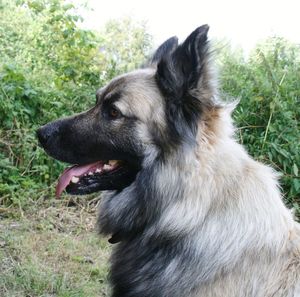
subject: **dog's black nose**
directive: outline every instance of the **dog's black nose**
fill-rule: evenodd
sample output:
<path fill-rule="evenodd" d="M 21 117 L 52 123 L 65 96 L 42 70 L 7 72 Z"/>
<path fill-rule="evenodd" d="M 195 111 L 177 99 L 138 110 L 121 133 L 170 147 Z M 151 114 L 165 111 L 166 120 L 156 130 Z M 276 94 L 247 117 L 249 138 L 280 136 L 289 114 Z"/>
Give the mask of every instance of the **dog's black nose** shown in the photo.
<path fill-rule="evenodd" d="M 45 147 L 49 141 L 54 136 L 58 133 L 58 128 L 54 123 L 50 123 L 38 129 L 36 133 L 39 141 L 42 146 Z"/>
<path fill-rule="evenodd" d="M 48 132 L 46 130 L 44 125 L 43 127 L 39 128 L 36 132 L 37 137 L 41 146 L 45 146 L 49 137 L 50 136 Z"/>

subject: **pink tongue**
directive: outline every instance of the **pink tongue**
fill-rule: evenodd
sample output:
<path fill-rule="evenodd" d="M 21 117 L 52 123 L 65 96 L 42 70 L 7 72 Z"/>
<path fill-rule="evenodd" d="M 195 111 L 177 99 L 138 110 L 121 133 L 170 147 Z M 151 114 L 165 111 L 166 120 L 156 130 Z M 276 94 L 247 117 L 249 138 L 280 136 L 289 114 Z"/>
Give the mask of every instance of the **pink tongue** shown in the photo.
<path fill-rule="evenodd" d="M 59 198 L 61 194 L 64 190 L 69 184 L 73 176 L 79 177 L 80 176 L 90 171 L 92 171 L 92 172 L 97 168 L 102 168 L 104 164 L 101 160 L 97 162 L 80 166 L 79 165 L 75 165 L 64 170 L 62 174 L 59 178 L 56 188 L 56 197 Z"/>

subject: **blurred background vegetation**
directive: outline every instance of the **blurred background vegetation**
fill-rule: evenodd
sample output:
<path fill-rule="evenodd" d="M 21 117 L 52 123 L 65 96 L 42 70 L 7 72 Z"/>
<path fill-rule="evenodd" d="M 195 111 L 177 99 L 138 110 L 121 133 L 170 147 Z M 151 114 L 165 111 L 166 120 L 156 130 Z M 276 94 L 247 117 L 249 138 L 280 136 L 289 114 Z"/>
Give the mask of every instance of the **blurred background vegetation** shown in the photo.
<path fill-rule="evenodd" d="M 78 200 L 65 196 L 60 203 L 54 199 L 54 184 L 64 165 L 51 159 L 38 146 L 35 134 L 37 127 L 59 117 L 82 111 L 95 103 L 95 91 L 115 76 L 138 67 L 150 54 L 153 48 L 153 40 L 144 24 L 128 18 L 110 21 L 99 33 L 82 29 L 81 18 L 73 5 L 61 0 L 1 0 L 0 5 L 0 296 L 107 296 L 108 290 L 106 284 L 107 267 L 105 263 L 108 253 L 106 244 L 86 230 L 92 230 L 96 202 L 93 197 Z M 237 129 L 237 137 L 255 159 L 270 165 L 281 174 L 281 183 L 286 203 L 300 215 L 300 181 L 299 176 L 300 164 L 299 129 L 300 107 L 300 46 L 278 37 L 273 37 L 261 43 L 247 56 L 240 50 L 232 49 L 221 42 L 217 45 L 216 57 L 220 72 L 221 94 L 227 100 L 241 100 L 234 113 Z"/>
<path fill-rule="evenodd" d="M 0 205 L 6 206 L 16 204 L 22 207 L 29 203 L 31 199 L 52 195 L 52 185 L 62 168 L 61 164 L 49 158 L 37 145 L 35 131 L 38 126 L 56 118 L 86 109 L 94 103 L 95 91 L 116 75 L 133 69 L 141 65 L 152 49 L 152 39 L 144 25 L 128 18 L 110 21 L 100 33 L 82 29 L 79 25 L 81 18 L 76 12 L 73 5 L 60 0 L 31 1 L 27 0 L 0 1 L 0 101 Z M 232 50 L 228 47 L 222 47 L 217 56 L 221 74 L 221 89 L 226 98 L 237 98 L 241 101 L 234 114 L 241 142 L 255 158 L 272 166 L 282 174 L 282 187 L 287 203 L 299 212 L 300 199 L 299 195 L 300 189 L 299 169 L 300 165 L 299 145 L 300 51 L 299 46 L 280 38 L 270 38 L 256 47 L 246 59 L 242 51 Z"/>
<path fill-rule="evenodd" d="M 134 23 L 129 17 L 118 21 L 110 21 L 101 32 L 93 32 L 79 28 L 80 17 L 74 13 L 74 6 L 58 0 L 32 1 L 15 1 L 3 0 L 0 6 L 0 46 L 1 50 L 0 61 L 0 157 L 0 205 L 8 206 L 13 203 L 23 207 L 33 199 L 38 198 L 42 195 L 51 195 L 51 187 L 49 192 L 48 188 L 55 180 L 62 168 L 58 162 L 49 159 L 41 149 L 37 147 L 35 132 L 37 127 L 61 116 L 70 115 L 92 106 L 95 102 L 95 91 L 115 76 L 138 67 L 145 59 L 149 52 L 152 45 L 152 37 L 147 33 L 144 24 Z"/>

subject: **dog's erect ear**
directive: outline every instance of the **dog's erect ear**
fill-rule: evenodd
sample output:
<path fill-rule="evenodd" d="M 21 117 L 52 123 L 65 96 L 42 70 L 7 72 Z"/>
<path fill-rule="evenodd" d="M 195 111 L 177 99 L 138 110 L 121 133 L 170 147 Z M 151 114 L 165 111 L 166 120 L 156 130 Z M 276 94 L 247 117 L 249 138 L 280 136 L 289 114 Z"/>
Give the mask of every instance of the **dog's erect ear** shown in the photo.
<path fill-rule="evenodd" d="M 204 25 L 199 27 L 188 36 L 186 40 L 180 45 L 169 55 L 163 55 L 158 63 L 157 68 L 156 79 L 159 86 L 164 95 L 178 99 L 182 99 L 189 89 L 196 89 L 201 76 L 205 70 L 205 66 L 208 58 L 208 50 L 207 33 L 209 29 L 208 25 Z"/>
<path fill-rule="evenodd" d="M 207 38 L 208 25 L 203 25 L 197 29 L 181 44 L 169 55 L 163 55 L 157 65 L 157 69 L 155 78 L 159 88 L 164 96 L 166 103 L 166 115 L 171 138 L 169 143 L 181 143 L 182 141 L 194 143 L 198 127 L 198 121 L 203 110 L 203 104 L 210 106 L 213 101 L 214 91 L 212 87 L 208 60 L 209 60 L 209 50 Z"/>
<path fill-rule="evenodd" d="M 168 55 L 169 55 L 177 48 L 178 44 L 178 38 L 175 36 L 173 36 L 160 45 L 153 55 L 149 62 L 150 65 L 155 65 L 165 57 Z"/>

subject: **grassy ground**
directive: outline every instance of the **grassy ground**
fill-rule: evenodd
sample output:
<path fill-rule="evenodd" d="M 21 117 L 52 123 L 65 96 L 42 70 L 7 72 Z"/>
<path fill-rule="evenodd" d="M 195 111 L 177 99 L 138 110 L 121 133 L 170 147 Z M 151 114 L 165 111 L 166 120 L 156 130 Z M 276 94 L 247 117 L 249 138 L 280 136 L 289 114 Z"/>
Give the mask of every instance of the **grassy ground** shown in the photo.
<path fill-rule="evenodd" d="M 110 250 L 106 239 L 100 239 L 95 230 L 95 212 L 97 200 L 88 201 L 84 204 L 77 202 L 82 200 L 71 200 L 67 201 L 38 201 L 29 209 L 25 211 L 14 209 L 0 209 L 0 296 L 7 297 L 15 297 L 58 296 L 62 297 L 73 296 L 79 297 L 108 296 L 107 276 L 108 272 L 108 266 L 107 261 Z"/>

